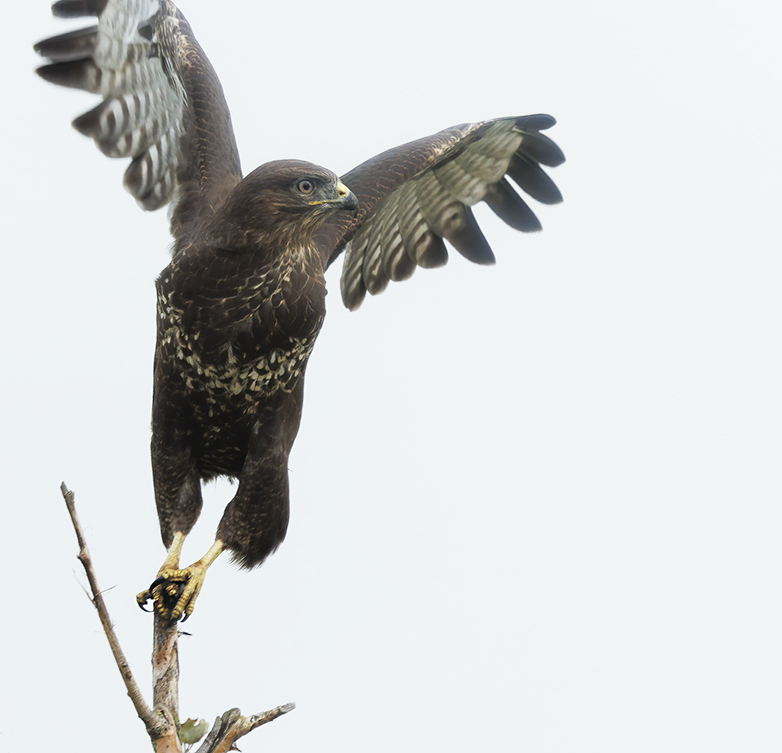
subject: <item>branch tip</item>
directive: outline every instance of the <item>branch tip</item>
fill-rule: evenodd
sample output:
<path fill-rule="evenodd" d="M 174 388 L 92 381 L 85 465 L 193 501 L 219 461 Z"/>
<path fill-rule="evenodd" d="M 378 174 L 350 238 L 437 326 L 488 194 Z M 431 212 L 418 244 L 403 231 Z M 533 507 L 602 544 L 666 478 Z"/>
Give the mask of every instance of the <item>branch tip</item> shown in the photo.
<path fill-rule="evenodd" d="M 84 534 L 75 507 L 75 493 L 69 490 L 63 481 L 60 489 L 66 504 L 76 535 L 80 550 L 77 556 L 85 571 L 89 585 L 88 595 L 96 609 L 105 635 L 108 641 L 118 669 L 138 715 L 145 724 L 148 730 L 153 726 L 154 719 L 152 710 L 146 704 L 134 679 L 113 628 L 113 624 L 110 617 L 99 586 Z"/>
<path fill-rule="evenodd" d="M 116 663 L 136 712 L 143 722 L 157 753 L 182 753 L 182 744 L 178 734 L 179 726 L 175 721 L 178 716 L 178 681 L 179 677 L 177 648 L 178 628 L 155 613 L 153 649 L 153 709 L 146 704 L 136 683 L 128 663 L 120 647 L 98 583 L 84 534 L 75 509 L 75 495 L 63 482 L 60 488 L 73 524 L 80 550 L 78 556 L 87 575 L 90 590 L 84 589 L 97 611 Z M 295 709 L 295 703 L 287 703 L 262 713 L 244 717 L 238 708 L 230 709 L 217 719 L 196 753 L 227 753 L 237 749 L 234 743 L 258 727 L 274 720 Z"/>

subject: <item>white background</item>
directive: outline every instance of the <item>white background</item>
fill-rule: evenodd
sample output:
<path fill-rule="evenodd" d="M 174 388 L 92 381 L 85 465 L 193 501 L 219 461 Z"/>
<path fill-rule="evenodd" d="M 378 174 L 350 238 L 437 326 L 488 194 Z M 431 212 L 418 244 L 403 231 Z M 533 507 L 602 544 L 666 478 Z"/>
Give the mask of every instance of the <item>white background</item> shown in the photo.
<path fill-rule="evenodd" d="M 240 742 L 243 751 L 389 751 L 679 752 L 776 751 L 782 749 L 782 511 L 780 507 L 780 177 L 782 173 L 780 11 L 776 2 L 586 1 L 442 3 L 425 0 L 262 3 L 182 0 L 182 8 L 223 80 L 246 170 L 275 158 L 306 158 L 343 173 L 379 151 L 459 122 L 548 111 L 560 120 L 551 133 L 569 157 L 553 174 L 566 203 L 539 209 L 545 231 L 528 237 L 506 228 L 487 210 L 479 218 L 499 260 L 494 268 L 476 268 L 457 256 L 442 270 L 422 271 L 349 315 L 338 300 L 338 268 L 330 272 L 329 316 L 310 363 L 303 424 L 291 459 L 292 519 L 286 543 L 259 571 L 241 573 L 226 559 L 214 565 L 182 643 L 182 715 L 212 718 L 235 705 L 248 714 L 294 700 L 297 710 Z M 44 0 L 17 4 L 3 41 L 3 325 L 2 710 L 0 750 L 137 751 L 148 748 L 85 593 L 74 538 L 57 485 L 64 479 L 74 491 L 113 619 L 139 681 L 148 689 L 151 620 L 134 602 L 162 562 L 148 456 L 154 317 L 153 279 L 169 258 L 166 212 L 145 216 L 120 186 L 125 165 L 105 159 L 67 124 L 97 100 L 47 85 L 34 76 L 33 41 L 72 26 L 52 19 Z M 222 483 L 207 487 L 205 511 L 183 555 L 190 562 L 205 552 L 232 487 Z"/>

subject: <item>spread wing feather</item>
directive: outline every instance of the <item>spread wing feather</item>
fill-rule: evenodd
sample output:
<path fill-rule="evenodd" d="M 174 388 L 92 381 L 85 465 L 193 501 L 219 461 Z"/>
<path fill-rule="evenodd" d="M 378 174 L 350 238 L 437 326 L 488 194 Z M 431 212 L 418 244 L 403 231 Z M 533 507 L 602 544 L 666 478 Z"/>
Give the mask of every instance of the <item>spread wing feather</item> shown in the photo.
<path fill-rule="evenodd" d="M 52 8 L 56 17 L 98 16 L 98 25 L 64 34 L 37 43 L 36 50 L 51 62 L 37 70 L 42 77 L 59 85 L 78 88 L 100 95 L 103 101 L 73 122 L 76 129 L 94 139 L 101 152 L 111 157 L 131 159 L 123 181 L 144 209 L 153 210 L 173 200 L 172 229 L 179 250 L 200 232 L 202 213 L 212 213 L 241 181 L 240 164 L 229 113 L 218 78 L 181 13 L 170 0 L 59 0 Z M 446 241 L 470 261 L 491 265 L 495 257 L 470 208 L 482 200 L 509 226 L 527 233 L 541 228 L 533 211 L 508 181 L 508 177 L 527 195 L 545 205 L 562 201 L 560 191 L 540 166 L 554 167 L 565 161 L 561 150 L 542 132 L 556 123 L 549 115 L 532 115 L 457 126 L 379 154 L 343 176 L 342 180 L 357 195 L 361 208 L 354 218 L 343 216 L 325 227 L 317 237 L 325 266 L 346 251 L 341 281 L 342 298 L 348 308 L 357 309 L 366 295 L 382 292 L 390 282 L 408 279 L 417 267 L 439 267 L 448 261 Z"/>
<path fill-rule="evenodd" d="M 75 119 L 73 125 L 79 132 L 94 139 L 99 149 L 109 157 L 132 159 L 124 178 L 124 185 L 144 209 L 153 210 L 175 200 L 171 230 L 179 241 L 203 208 L 218 205 L 242 177 L 229 113 L 218 78 L 181 13 L 169 0 L 61 0 L 52 7 L 54 15 L 62 17 L 98 16 L 98 25 L 64 34 L 39 42 L 34 49 L 50 61 L 37 71 L 47 81 L 97 94 L 103 99 L 95 108 Z"/>
<path fill-rule="evenodd" d="M 389 281 L 410 278 L 416 266 L 437 267 L 447 263 L 448 253 L 444 240 L 475 264 L 492 264 L 495 257 L 470 208 L 482 200 L 510 227 L 526 232 L 539 230 L 541 226 L 534 213 L 505 177 L 509 176 L 524 193 L 544 204 L 562 201 L 561 193 L 539 165 L 552 167 L 562 163 L 565 157 L 555 143 L 541 132 L 556 123 L 546 115 L 506 118 L 453 127 L 434 135 L 379 154 L 343 176 L 342 181 L 357 195 L 361 207 L 356 217 L 328 230 L 331 235 L 320 238 L 325 261 L 331 264 L 344 249 L 346 254 L 341 280 L 342 299 L 351 311 L 360 305 L 367 292 L 374 295 L 384 290 Z"/>

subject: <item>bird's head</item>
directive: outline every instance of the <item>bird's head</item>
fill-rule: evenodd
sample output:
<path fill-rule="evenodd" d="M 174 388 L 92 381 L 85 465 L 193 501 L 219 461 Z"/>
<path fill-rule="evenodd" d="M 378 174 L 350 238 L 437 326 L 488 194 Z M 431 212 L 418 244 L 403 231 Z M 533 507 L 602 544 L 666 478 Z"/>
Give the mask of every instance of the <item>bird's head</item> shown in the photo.
<path fill-rule="evenodd" d="M 341 211 L 357 212 L 358 200 L 333 172 L 311 163 L 297 160 L 281 160 L 264 164 L 247 175 L 234 189 L 225 204 L 216 214 L 213 229 L 218 232 L 212 237 L 231 239 L 233 245 L 262 245 L 271 237 L 277 244 L 281 241 L 300 244 L 309 242 L 315 232 L 334 214 Z"/>

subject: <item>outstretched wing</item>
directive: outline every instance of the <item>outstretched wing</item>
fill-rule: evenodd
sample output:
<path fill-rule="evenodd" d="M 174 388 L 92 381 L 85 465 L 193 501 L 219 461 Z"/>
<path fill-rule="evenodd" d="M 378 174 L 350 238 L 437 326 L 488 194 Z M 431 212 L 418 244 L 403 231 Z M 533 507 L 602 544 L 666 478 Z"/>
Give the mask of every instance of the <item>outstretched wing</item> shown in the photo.
<path fill-rule="evenodd" d="M 125 187 L 145 210 L 155 210 L 173 199 L 172 232 L 179 238 L 203 207 L 216 204 L 241 180 L 241 170 L 229 113 L 218 78 L 182 14 L 170 0 L 58 0 L 51 9 L 56 17 L 98 16 L 98 25 L 50 38 L 35 44 L 36 51 L 52 62 L 37 69 L 40 76 L 50 82 L 99 94 L 103 102 L 72 122 L 78 131 L 94 139 L 101 152 L 111 157 L 132 159 L 123 179 Z"/>
<path fill-rule="evenodd" d="M 361 206 L 355 219 L 331 230 L 331 237 L 321 239 L 326 263 L 332 263 L 344 249 L 346 253 L 341 280 L 342 300 L 351 311 L 359 307 L 367 291 L 374 295 L 384 290 L 390 280 L 407 280 L 417 267 L 437 267 L 446 263 L 448 255 L 443 238 L 471 262 L 490 265 L 496 259 L 469 207 L 484 200 L 505 223 L 525 233 L 542 229 L 536 216 L 507 180 L 507 175 L 529 196 L 547 205 L 563 200 L 559 190 L 539 165 L 556 166 L 565 160 L 560 148 L 540 131 L 555 125 L 555 119 L 547 115 L 532 115 L 457 126 L 382 153 L 342 176 L 342 180 L 357 196 Z"/>

